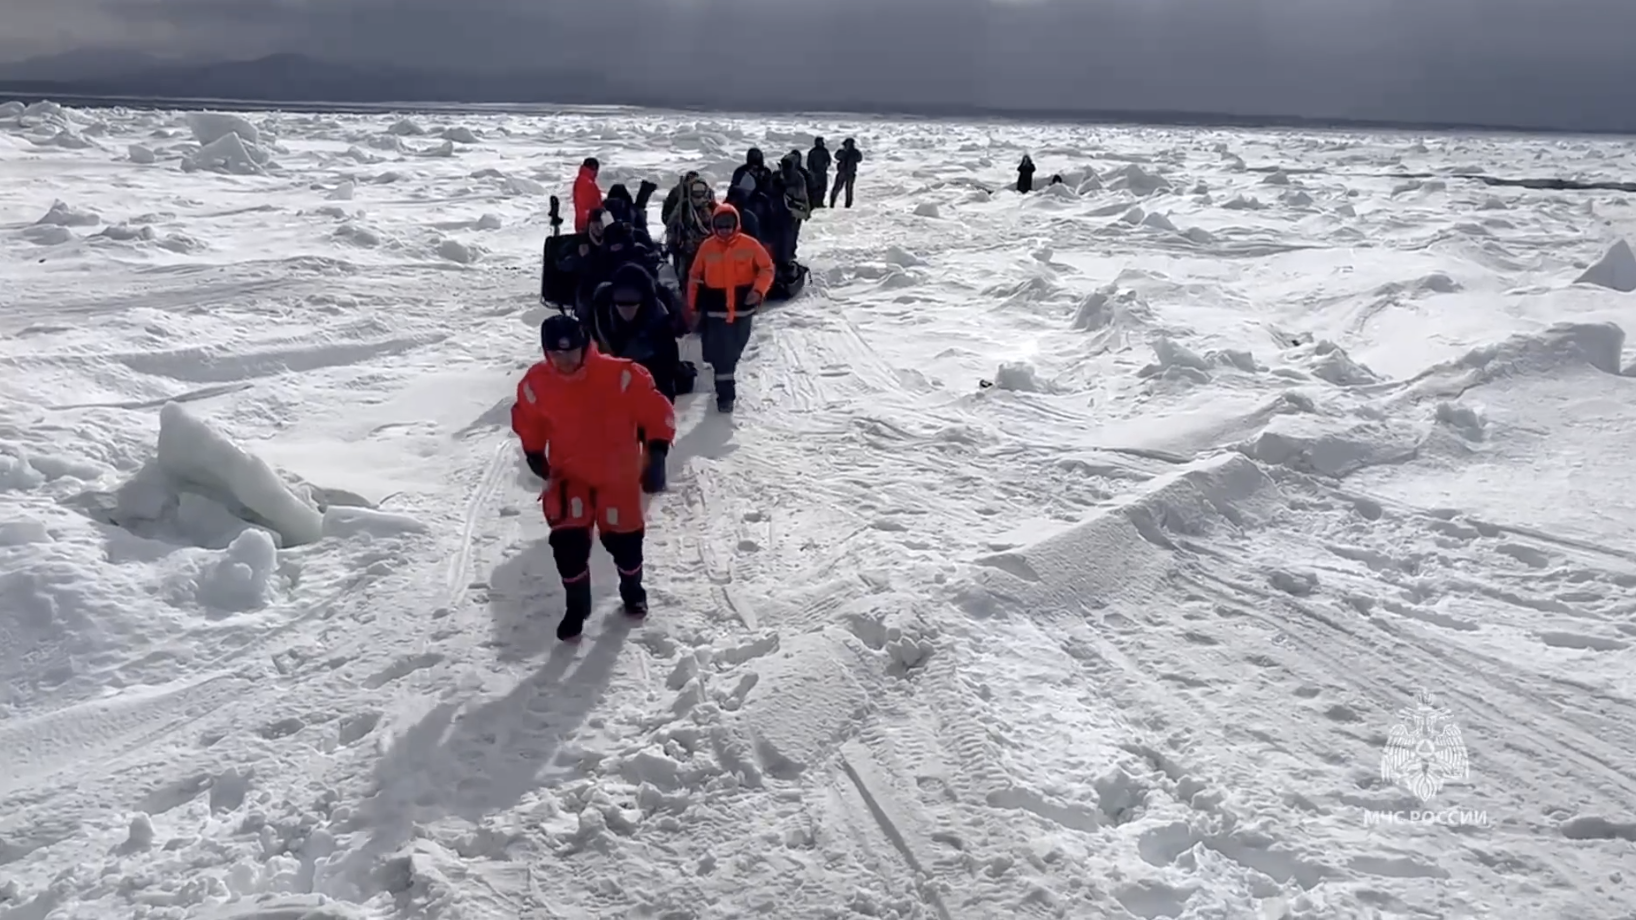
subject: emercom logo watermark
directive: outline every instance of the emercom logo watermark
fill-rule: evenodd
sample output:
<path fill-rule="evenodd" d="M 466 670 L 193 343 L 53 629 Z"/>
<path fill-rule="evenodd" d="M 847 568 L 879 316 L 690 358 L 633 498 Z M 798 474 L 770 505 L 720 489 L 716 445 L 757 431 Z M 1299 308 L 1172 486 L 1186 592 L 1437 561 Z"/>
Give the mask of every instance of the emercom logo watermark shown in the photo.
<path fill-rule="evenodd" d="M 1417 695 L 1414 705 L 1397 711 L 1398 722 L 1391 727 L 1381 758 L 1380 773 L 1383 780 L 1396 784 L 1412 794 L 1425 808 L 1394 811 L 1365 810 L 1365 825 L 1398 825 L 1487 826 L 1490 820 L 1486 812 L 1455 808 L 1439 809 L 1430 803 L 1448 783 L 1467 781 L 1470 776 L 1469 758 L 1460 730 L 1448 709 L 1437 706 L 1429 693 L 1422 689 Z"/>

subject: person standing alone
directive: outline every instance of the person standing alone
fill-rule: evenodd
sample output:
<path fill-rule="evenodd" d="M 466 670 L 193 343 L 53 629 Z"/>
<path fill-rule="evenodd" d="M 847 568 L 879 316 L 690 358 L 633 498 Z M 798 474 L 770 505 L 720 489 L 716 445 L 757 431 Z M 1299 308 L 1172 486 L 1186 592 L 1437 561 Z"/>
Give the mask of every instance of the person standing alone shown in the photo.
<path fill-rule="evenodd" d="M 855 138 L 848 137 L 843 141 L 842 146 L 835 156 L 836 179 L 835 184 L 830 190 L 828 207 L 833 208 L 839 195 L 845 190 L 845 207 L 850 209 L 853 204 L 857 169 L 863 158 L 863 152 L 856 147 Z"/>
<path fill-rule="evenodd" d="M 816 137 L 813 146 L 806 156 L 806 167 L 812 181 L 809 190 L 809 197 L 811 208 L 816 209 L 824 207 L 829 184 L 829 173 L 832 163 L 832 157 L 823 137 Z"/>

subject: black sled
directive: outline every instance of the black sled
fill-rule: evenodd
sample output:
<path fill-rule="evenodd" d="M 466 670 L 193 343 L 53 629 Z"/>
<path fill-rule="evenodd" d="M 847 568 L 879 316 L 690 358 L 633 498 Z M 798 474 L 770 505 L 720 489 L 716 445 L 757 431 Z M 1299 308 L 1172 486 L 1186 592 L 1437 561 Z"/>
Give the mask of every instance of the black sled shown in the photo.
<path fill-rule="evenodd" d="M 587 233 L 561 233 L 560 200 L 554 195 L 550 199 L 550 221 L 553 233 L 545 239 L 542 249 L 539 298 L 542 305 L 575 313 L 578 309 L 577 299 L 581 292 L 581 262 L 580 247 L 590 241 Z M 660 272 L 661 261 L 655 251 L 652 262 L 642 262 L 663 288 L 669 289 L 673 297 L 679 297 L 678 293 Z"/>
<path fill-rule="evenodd" d="M 798 262 L 792 262 L 789 266 L 779 271 L 767 297 L 768 301 L 777 302 L 792 300 L 801 295 L 807 283 L 810 273 L 810 269 Z"/>

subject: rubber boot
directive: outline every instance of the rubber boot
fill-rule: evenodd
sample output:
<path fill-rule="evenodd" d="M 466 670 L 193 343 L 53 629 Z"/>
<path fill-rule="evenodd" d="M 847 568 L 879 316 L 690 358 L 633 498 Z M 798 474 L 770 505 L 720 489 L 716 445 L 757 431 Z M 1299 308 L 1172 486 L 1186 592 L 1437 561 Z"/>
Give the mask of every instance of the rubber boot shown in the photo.
<path fill-rule="evenodd" d="M 592 607 L 592 592 L 589 578 L 583 578 L 565 586 L 566 598 L 566 607 L 564 615 L 557 628 L 557 637 L 562 641 L 576 640 L 582 633 L 584 624 L 589 617 Z"/>
<path fill-rule="evenodd" d="M 641 618 L 646 616 L 648 612 L 647 594 L 642 584 L 642 577 L 640 573 L 634 576 L 621 576 L 619 590 L 625 613 L 635 618 Z"/>

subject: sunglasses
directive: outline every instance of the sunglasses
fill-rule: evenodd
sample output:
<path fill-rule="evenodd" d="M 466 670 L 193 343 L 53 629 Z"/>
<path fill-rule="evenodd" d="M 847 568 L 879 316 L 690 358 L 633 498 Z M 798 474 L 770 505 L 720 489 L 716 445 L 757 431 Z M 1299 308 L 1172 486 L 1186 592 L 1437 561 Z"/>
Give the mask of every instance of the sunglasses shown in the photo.
<path fill-rule="evenodd" d="M 713 228 L 717 230 L 732 230 L 737 228 L 737 222 L 732 220 L 719 220 L 712 223 Z"/>
<path fill-rule="evenodd" d="M 641 306 L 641 300 L 615 300 L 614 305 L 619 308 L 629 308 L 633 309 Z"/>

